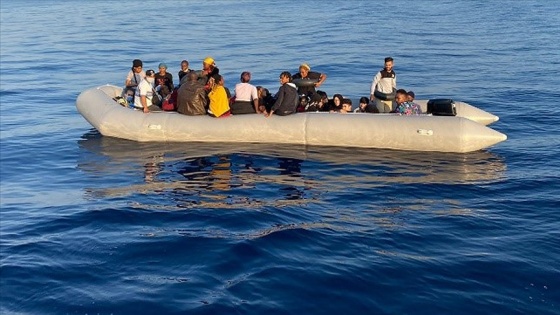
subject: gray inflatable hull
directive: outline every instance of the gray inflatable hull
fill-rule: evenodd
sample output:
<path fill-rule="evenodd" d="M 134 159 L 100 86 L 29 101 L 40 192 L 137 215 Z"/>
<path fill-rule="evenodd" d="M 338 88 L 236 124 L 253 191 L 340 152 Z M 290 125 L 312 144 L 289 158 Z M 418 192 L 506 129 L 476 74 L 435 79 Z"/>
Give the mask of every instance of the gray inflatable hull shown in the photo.
<path fill-rule="evenodd" d="M 87 121 L 103 135 L 142 142 L 156 141 L 163 142 L 218 142 L 241 143 L 269 143 L 356 147 L 420 151 L 455 152 L 463 153 L 480 150 L 508 139 L 505 135 L 472 120 L 463 117 L 435 116 L 424 115 L 418 116 L 400 116 L 392 114 L 344 114 L 322 113 L 299 113 L 287 116 L 273 116 L 267 119 L 262 115 L 253 114 L 232 116 L 225 118 L 214 118 L 207 116 L 188 116 L 172 112 L 145 113 L 123 107 L 111 98 L 121 94 L 121 88 L 115 86 L 107 85 L 86 90 L 79 95 L 76 102 L 78 111 Z"/>

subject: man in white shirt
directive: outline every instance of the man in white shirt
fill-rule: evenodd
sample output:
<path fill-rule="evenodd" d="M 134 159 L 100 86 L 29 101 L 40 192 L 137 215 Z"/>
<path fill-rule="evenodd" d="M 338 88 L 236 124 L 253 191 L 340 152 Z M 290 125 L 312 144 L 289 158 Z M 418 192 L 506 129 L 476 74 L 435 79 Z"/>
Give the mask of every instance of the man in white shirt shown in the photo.
<path fill-rule="evenodd" d="M 138 84 L 135 95 L 134 107 L 138 109 L 142 109 L 145 114 L 151 111 L 160 111 L 161 109 L 157 106 L 152 104 L 152 99 L 154 96 L 155 92 L 154 90 L 155 74 L 154 70 L 147 70 L 145 78 Z"/>

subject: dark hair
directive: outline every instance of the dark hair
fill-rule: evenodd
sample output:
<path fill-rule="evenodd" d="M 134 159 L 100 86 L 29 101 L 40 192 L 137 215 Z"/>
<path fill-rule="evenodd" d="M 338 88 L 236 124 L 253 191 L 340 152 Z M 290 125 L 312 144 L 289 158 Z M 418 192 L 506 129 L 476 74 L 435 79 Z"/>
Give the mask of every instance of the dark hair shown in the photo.
<path fill-rule="evenodd" d="M 240 78 L 241 82 L 244 83 L 245 83 L 249 82 L 251 77 L 251 73 L 247 71 L 245 71 L 241 73 Z"/>
<path fill-rule="evenodd" d="M 413 98 L 415 98 L 415 93 L 412 91 L 408 91 L 407 94 Z"/>
<path fill-rule="evenodd" d="M 341 103 L 342 104 L 347 104 L 352 105 L 352 100 L 347 98 L 344 98 Z"/>
<path fill-rule="evenodd" d="M 219 74 L 214 74 L 212 77 L 214 78 L 214 82 L 217 84 L 224 78 Z"/>
<path fill-rule="evenodd" d="M 399 94 L 408 95 L 406 90 L 402 89 L 398 89 L 396 92 L 396 94 Z"/>
<path fill-rule="evenodd" d="M 292 82 L 292 77 L 291 73 L 287 71 L 283 71 L 280 75 L 280 77 L 287 77 L 289 78 L 289 82 Z"/>
<path fill-rule="evenodd" d="M 332 98 L 333 102 L 335 98 L 339 98 L 341 102 L 341 105 L 344 98 L 341 94 L 334 94 Z"/>
<path fill-rule="evenodd" d="M 151 69 L 150 69 L 148 70 L 147 70 L 145 74 L 147 75 L 145 76 L 151 76 L 155 74 L 155 71 Z"/>
<path fill-rule="evenodd" d="M 189 64 L 190 63 L 186 60 L 182 60 L 181 63 L 181 64 L 185 63 Z"/>
<path fill-rule="evenodd" d="M 384 60 L 384 62 L 388 62 L 391 61 L 392 63 L 393 59 L 392 57 L 386 57 Z"/>
<path fill-rule="evenodd" d="M 143 62 L 139 59 L 134 59 L 133 62 L 132 68 L 133 66 L 133 68 L 136 67 L 141 67 L 143 66 Z"/>
<path fill-rule="evenodd" d="M 369 99 L 366 97 L 361 97 L 359 101 L 359 103 L 362 103 L 369 104 Z"/>
<path fill-rule="evenodd" d="M 321 90 L 318 90 L 315 92 L 321 96 L 321 98 L 326 98 L 328 99 L 327 93 Z"/>

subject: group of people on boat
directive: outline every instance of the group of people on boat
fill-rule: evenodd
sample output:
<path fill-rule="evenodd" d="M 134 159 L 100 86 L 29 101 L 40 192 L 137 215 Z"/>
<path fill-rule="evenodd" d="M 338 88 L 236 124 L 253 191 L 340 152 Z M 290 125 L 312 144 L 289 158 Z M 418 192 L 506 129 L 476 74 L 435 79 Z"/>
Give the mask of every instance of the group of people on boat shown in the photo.
<path fill-rule="evenodd" d="M 353 110 L 352 101 L 339 94 L 334 94 L 331 100 L 323 90 L 317 90 L 327 78 L 326 74 L 313 71 L 307 62 L 300 65 L 297 73 L 293 75 L 286 70 L 279 75 L 280 86 L 276 94 L 272 95 L 266 88 L 251 84 L 251 72 L 245 71 L 240 74 L 240 82 L 235 85 L 233 95 L 225 85 L 224 78 L 219 73 L 219 69 L 212 57 L 205 57 L 201 70 L 196 71 L 189 68 L 189 61 L 183 60 L 180 65 L 182 69 L 178 72 L 179 84 L 174 86 L 173 75 L 167 71 L 168 67 L 165 63 L 159 63 L 157 72 L 151 69 L 144 72 L 143 63 L 140 59 L 133 60 L 132 67 L 127 76 L 121 99 L 123 105 L 146 112 L 166 110 L 175 110 L 179 113 L 187 115 L 209 115 L 215 117 L 226 117 L 230 115 L 251 114 L 257 113 L 269 118 L 272 114 L 283 116 L 299 112 L 374 113 L 396 113 L 402 115 L 416 115 L 421 114 L 420 106 L 414 102 L 414 92 L 396 88 L 396 75 L 393 69 L 393 58 L 389 57 L 385 58 L 384 68 L 375 75 L 371 84 L 370 97 L 361 97 L 357 108 Z"/>

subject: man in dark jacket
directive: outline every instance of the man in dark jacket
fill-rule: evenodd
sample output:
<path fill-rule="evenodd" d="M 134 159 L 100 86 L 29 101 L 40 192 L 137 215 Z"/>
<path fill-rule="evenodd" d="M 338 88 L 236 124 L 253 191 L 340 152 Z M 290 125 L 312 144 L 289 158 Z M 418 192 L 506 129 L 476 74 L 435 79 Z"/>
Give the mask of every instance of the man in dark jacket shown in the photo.
<path fill-rule="evenodd" d="M 292 78 L 291 74 L 286 71 L 280 74 L 280 81 L 281 85 L 276 95 L 276 100 L 274 104 L 271 109 L 270 113 L 265 113 L 265 117 L 269 117 L 273 114 L 283 116 L 295 113 L 296 112 L 296 108 L 299 102 L 299 97 L 296 86 L 291 82 Z"/>
<path fill-rule="evenodd" d="M 187 78 L 187 82 L 181 85 L 178 90 L 177 105 L 177 111 L 182 114 L 189 115 L 205 115 L 207 108 L 207 96 L 206 92 L 202 83 L 198 82 L 198 74 L 193 71 L 186 74 Z"/>

